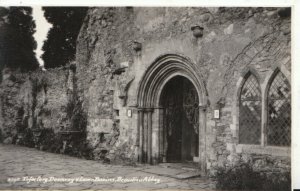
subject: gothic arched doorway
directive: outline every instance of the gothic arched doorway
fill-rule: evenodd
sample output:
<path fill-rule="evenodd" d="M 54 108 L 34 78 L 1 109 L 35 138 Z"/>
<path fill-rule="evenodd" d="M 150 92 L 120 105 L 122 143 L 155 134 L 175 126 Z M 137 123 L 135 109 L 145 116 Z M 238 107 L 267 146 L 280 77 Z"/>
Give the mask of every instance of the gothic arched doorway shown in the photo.
<path fill-rule="evenodd" d="M 137 123 L 138 141 L 138 158 L 141 163 L 147 163 L 156 164 L 162 162 L 179 162 L 189 161 L 197 158 L 201 169 L 205 170 L 206 166 L 206 140 L 205 136 L 206 132 L 206 117 L 207 95 L 206 89 L 201 77 L 199 68 L 188 58 L 174 54 L 168 54 L 159 57 L 147 68 L 140 82 L 137 92 L 137 99 L 138 119 Z M 167 120 L 172 119 L 165 114 L 166 108 L 170 109 L 167 101 L 172 95 L 172 90 L 176 91 L 178 83 L 183 83 L 181 88 L 186 88 L 193 92 L 194 100 L 190 102 L 183 101 L 176 103 L 178 104 L 182 103 L 181 114 L 181 122 L 188 128 L 182 128 L 176 137 L 169 137 L 170 141 L 167 141 L 165 125 Z M 169 146 L 169 152 L 167 144 L 180 144 L 173 141 L 179 137 L 183 138 L 180 151 L 176 151 L 175 146 Z M 193 119 L 183 115 L 183 113 L 193 113 Z M 186 90 L 181 90 L 179 96 L 186 97 L 184 91 Z M 185 106 L 184 103 L 190 103 Z M 173 125 L 171 129 L 176 128 Z M 194 123 L 190 121 L 195 120 Z M 186 133 L 191 135 L 184 135 Z M 169 90 L 171 93 L 167 93 Z M 179 94 L 175 92 L 173 94 Z"/>
<path fill-rule="evenodd" d="M 189 162 L 194 161 L 194 157 L 198 157 L 199 149 L 199 137 L 198 133 L 199 123 L 199 100 L 197 92 L 193 84 L 186 78 L 182 76 L 175 76 L 167 82 L 162 91 L 160 101 L 160 105 L 163 109 L 163 150 L 164 162 Z"/>

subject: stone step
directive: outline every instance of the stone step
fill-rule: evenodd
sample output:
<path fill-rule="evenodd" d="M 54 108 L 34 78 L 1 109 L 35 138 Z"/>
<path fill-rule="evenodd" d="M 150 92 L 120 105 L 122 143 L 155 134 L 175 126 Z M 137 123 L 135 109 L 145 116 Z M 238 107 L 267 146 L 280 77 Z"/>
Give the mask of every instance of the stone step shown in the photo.
<path fill-rule="evenodd" d="M 159 166 L 166 168 L 175 168 L 187 170 L 194 171 L 198 171 L 199 169 L 199 167 L 197 163 L 160 163 Z"/>
<path fill-rule="evenodd" d="M 187 179 L 201 176 L 201 173 L 199 169 L 184 167 L 180 164 L 177 163 L 177 166 L 174 162 L 170 165 L 165 163 L 163 163 L 156 166 L 151 166 L 146 168 L 140 171 L 157 175 L 169 177 L 179 179 Z"/>

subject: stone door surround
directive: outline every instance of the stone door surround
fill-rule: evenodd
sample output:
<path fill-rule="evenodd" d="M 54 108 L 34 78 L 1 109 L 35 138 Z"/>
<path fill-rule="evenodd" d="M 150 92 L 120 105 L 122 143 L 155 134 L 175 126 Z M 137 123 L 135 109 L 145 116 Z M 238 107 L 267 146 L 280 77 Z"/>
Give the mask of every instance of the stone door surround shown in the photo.
<path fill-rule="evenodd" d="M 194 86 L 198 94 L 200 111 L 199 112 L 199 160 L 201 169 L 205 170 L 206 166 L 206 159 L 205 155 L 206 149 L 206 117 L 207 93 L 202 79 L 201 78 L 199 68 L 190 59 L 178 54 L 167 54 L 159 57 L 150 65 L 144 74 L 140 82 L 137 94 L 138 114 L 138 134 L 139 140 L 138 142 L 139 150 L 138 154 L 139 162 L 143 163 L 156 164 L 162 162 L 163 152 L 162 148 L 163 140 L 162 132 L 163 109 L 159 102 L 163 88 L 169 80 L 176 76 L 182 76 L 188 79 Z"/>

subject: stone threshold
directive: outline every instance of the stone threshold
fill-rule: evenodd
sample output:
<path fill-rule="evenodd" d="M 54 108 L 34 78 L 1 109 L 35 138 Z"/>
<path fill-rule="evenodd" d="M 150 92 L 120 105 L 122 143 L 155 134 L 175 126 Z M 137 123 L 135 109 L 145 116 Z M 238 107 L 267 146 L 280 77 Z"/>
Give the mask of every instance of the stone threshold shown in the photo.
<path fill-rule="evenodd" d="M 179 163 L 162 163 L 156 166 L 148 166 L 145 168 L 141 170 L 141 171 L 161 176 L 169 177 L 173 178 L 180 179 L 180 180 L 193 178 L 197 177 L 201 177 L 202 174 L 199 168 L 193 164 Z"/>

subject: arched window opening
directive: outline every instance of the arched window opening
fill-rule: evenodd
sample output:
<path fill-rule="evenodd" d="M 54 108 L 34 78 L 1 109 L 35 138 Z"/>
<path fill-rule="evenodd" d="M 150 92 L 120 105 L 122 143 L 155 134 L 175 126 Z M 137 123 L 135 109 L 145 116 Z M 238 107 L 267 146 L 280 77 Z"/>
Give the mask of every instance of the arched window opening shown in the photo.
<path fill-rule="evenodd" d="M 276 146 L 290 146 L 291 142 L 291 95 L 290 86 L 289 82 L 282 72 L 278 71 L 273 79 L 269 88 L 267 102 L 268 113 L 267 130 L 267 145 Z"/>
<path fill-rule="evenodd" d="M 243 84 L 240 92 L 239 103 L 239 110 L 240 114 L 239 119 L 239 143 L 244 144 L 261 144 L 261 110 L 262 106 L 261 99 L 261 92 L 259 84 L 256 78 L 253 74 L 249 73 L 245 76 L 245 80 Z"/>

